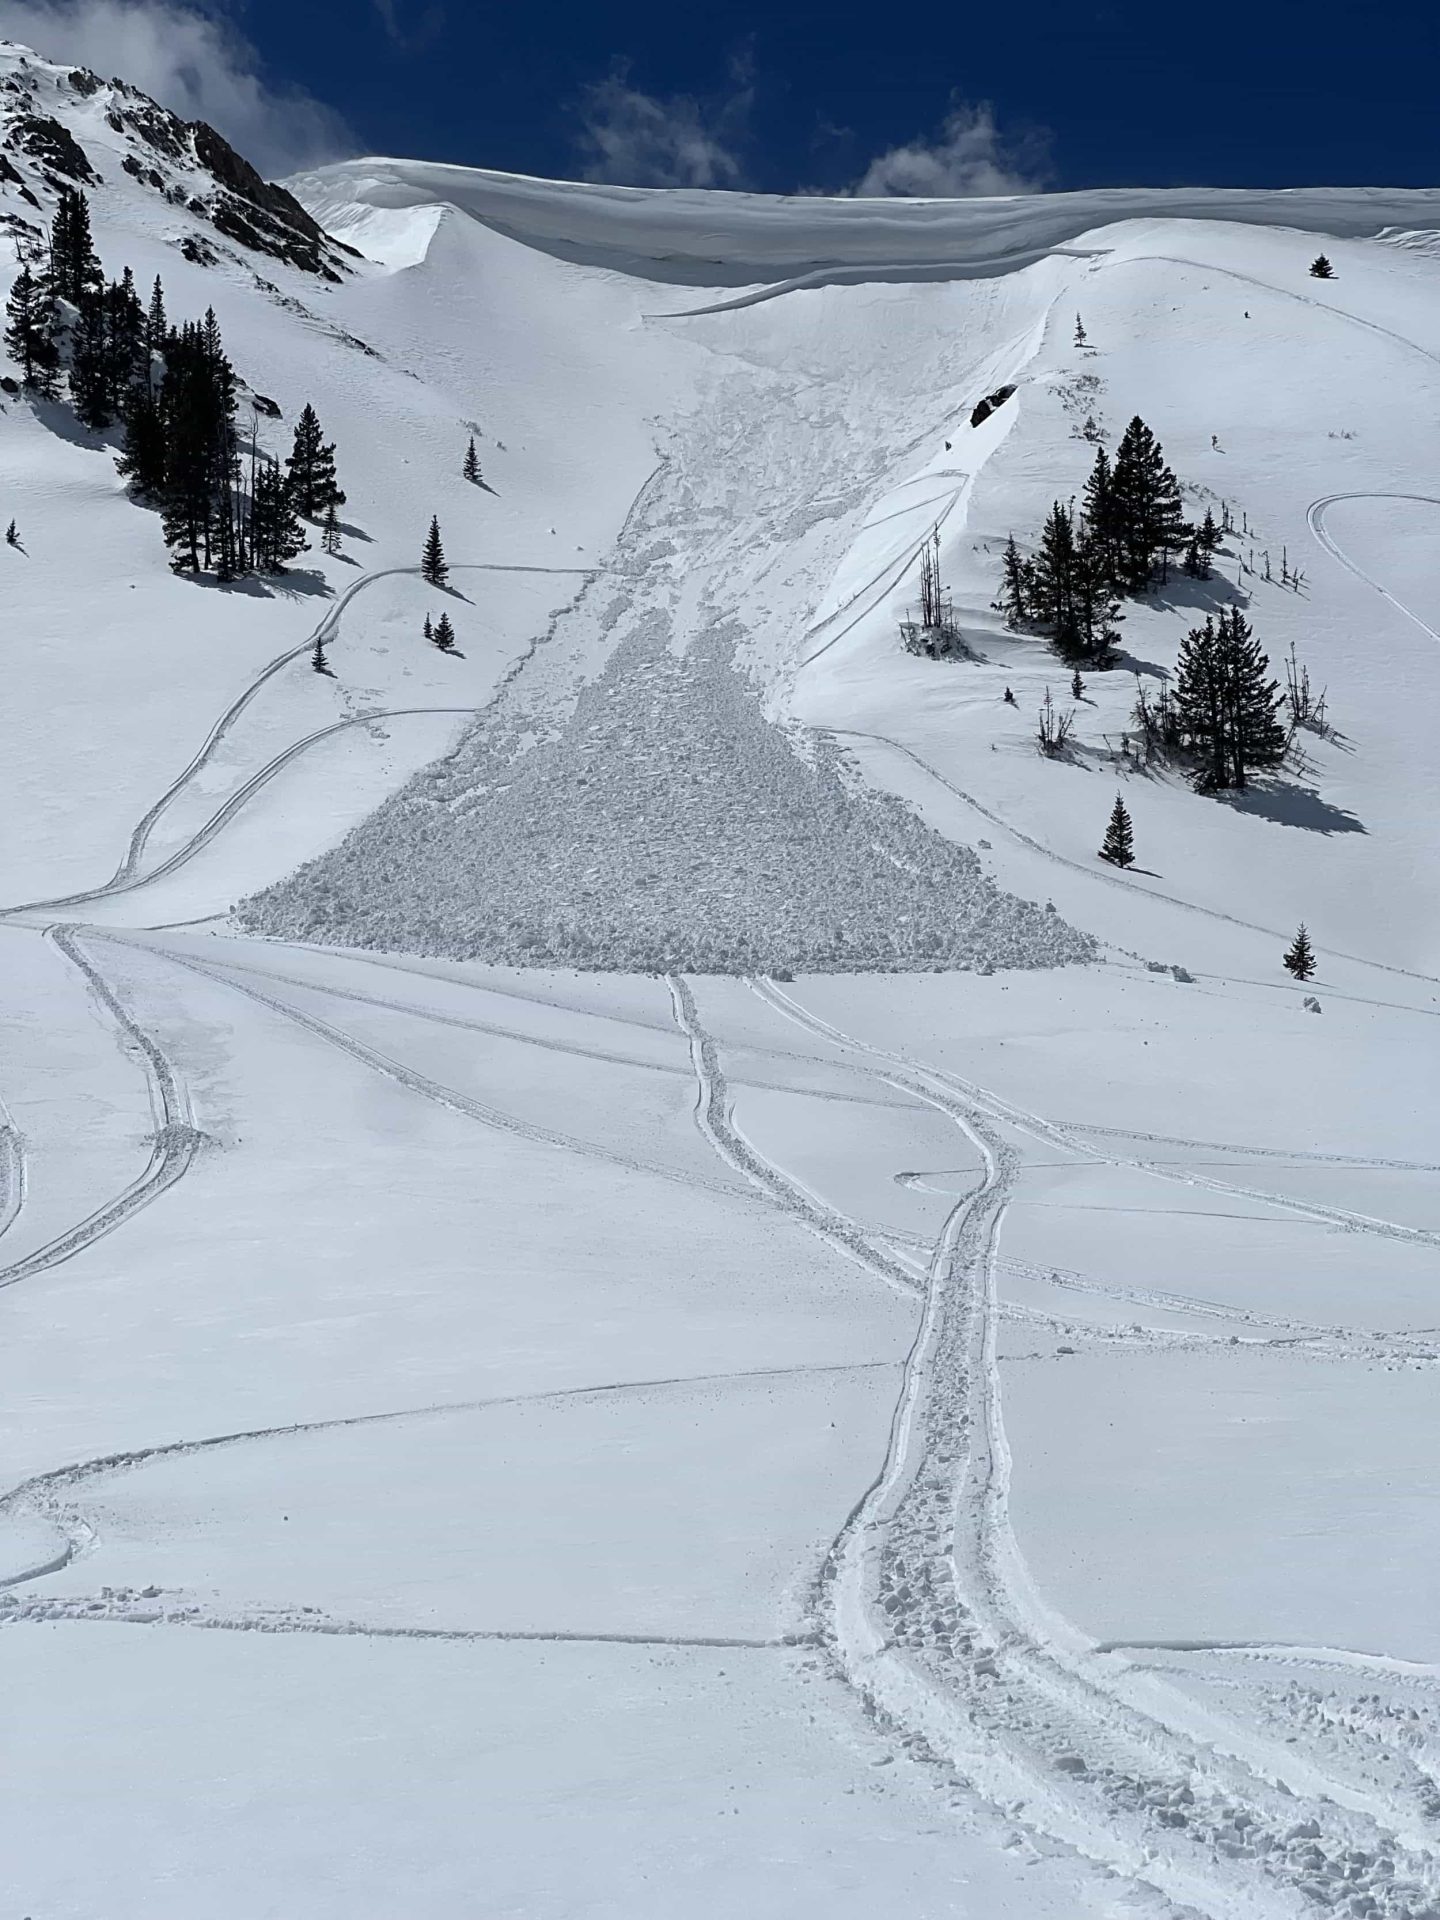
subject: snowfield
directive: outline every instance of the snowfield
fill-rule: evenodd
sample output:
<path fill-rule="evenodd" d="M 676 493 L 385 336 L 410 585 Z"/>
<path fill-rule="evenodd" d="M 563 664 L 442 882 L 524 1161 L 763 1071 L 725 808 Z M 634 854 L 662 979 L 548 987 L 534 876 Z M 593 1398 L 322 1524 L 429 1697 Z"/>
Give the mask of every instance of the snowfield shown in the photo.
<path fill-rule="evenodd" d="M 53 115 L 89 155 L 97 248 L 186 316 L 212 305 L 275 453 L 308 399 L 338 445 L 346 530 L 260 592 L 178 580 L 104 443 L 58 407 L 0 398 L 0 477 L 22 539 L 1 551 L 10 656 L 0 727 L 7 835 L 0 836 L 0 1600 L 7 1892 L 35 1920 L 809 1915 L 957 1920 L 1423 1920 L 1440 1912 L 1440 1670 L 1435 1383 L 1440 1362 L 1440 917 L 1435 892 L 1440 496 L 1422 423 L 1440 407 L 1439 192 L 1127 193 L 968 203 L 830 202 L 573 187 L 406 161 L 360 160 L 290 184 L 338 240 L 333 279 L 225 236 L 194 136 L 149 146 L 134 98 L 0 44 L 0 214 L 32 236 L 55 201 L 16 116 Z M 1069 670 L 992 610 L 1003 544 L 1038 527 L 1137 411 L 1154 427 L 1197 515 L 1228 502 L 1237 524 L 1208 583 L 1178 577 L 1125 611 L 1119 669 L 1087 677 L 1067 755 L 1042 759 L 1033 734 L 1045 690 L 1068 711 Z M 1228 800 L 1120 752 L 1138 684 L 1157 690 L 1189 625 L 1239 601 L 1277 669 L 1293 643 L 1334 726 Z M 934 533 L 968 657 L 932 662 L 901 650 L 919 552 Z M 1137 865 L 1123 874 L 1095 858 L 1117 789 L 1134 815 Z M 443 593 L 416 575 L 432 512 L 453 566 Z M 1320 959 L 1304 986 L 1279 961 L 1301 918 Z M 445 608 L 460 658 L 420 633 Z M 485 485 L 459 473 L 473 431 Z"/>

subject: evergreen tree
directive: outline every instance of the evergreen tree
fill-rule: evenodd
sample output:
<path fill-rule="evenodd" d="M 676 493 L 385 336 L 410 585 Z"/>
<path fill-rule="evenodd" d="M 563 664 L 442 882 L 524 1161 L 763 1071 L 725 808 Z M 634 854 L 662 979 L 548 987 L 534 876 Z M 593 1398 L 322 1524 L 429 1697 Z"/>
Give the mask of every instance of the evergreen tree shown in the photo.
<path fill-rule="evenodd" d="M 6 305 L 5 352 L 21 367 L 24 386 L 43 397 L 55 397 L 59 354 L 53 335 L 53 303 L 46 285 L 23 264 L 14 281 Z"/>
<path fill-rule="evenodd" d="M 1282 700 L 1277 683 L 1267 677 L 1269 664 L 1238 608 L 1229 608 L 1188 634 L 1179 654 L 1174 701 L 1177 725 L 1183 739 L 1204 757 L 1200 783 L 1206 790 L 1245 786 L 1250 769 L 1278 764 L 1286 751 L 1287 735 L 1278 718 Z"/>
<path fill-rule="evenodd" d="M 482 484 L 482 474 L 473 433 L 469 439 L 462 469 L 464 480 L 477 485 Z"/>
<path fill-rule="evenodd" d="M 87 297 L 81 308 L 72 338 L 70 376 L 70 396 L 77 416 L 83 425 L 97 431 L 107 427 L 112 417 L 110 401 L 111 387 L 109 342 L 104 305 L 98 297 Z"/>
<path fill-rule="evenodd" d="M 428 641 L 434 641 L 434 629 L 431 617 L 427 611 L 424 619 L 423 628 L 423 637 Z"/>
<path fill-rule="evenodd" d="M 177 573 L 211 567 L 219 526 L 221 496 L 233 489 L 235 462 L 232 427 L 235 404 L 235 382 L 212 311 L 201 326 L 190 323 L 167 337 L 165 353 L 166 369 L 158 401 L 165 446 L 160 496 L 165 540 L 173 549 L 171 566 Z"/>
<path fill-rule="evenodd" d="M 1305 981 L 1311 978 L 1316 969 L 1316 960 L 1303 922 L 1299 927 L 1290 947 L 1283 957 L 1283 964 L 1298 981 Z"/>
<path fill-rule="evenodd" d="M 456 643 L 454 631 L 447 612 L 443 612 L 433 630 L 433 643 L 443 652 L 450 652 L 455 650 Z"/>
<path fill-rule="evenodd" d="M 312 668 L 316 673 L 329 676 L 331 671 L 328 667 L 324 649 L 323 629 L 317 629 L 312 654 Z"/>
<path fill-rule="evenodd" d="M 448 565 L 445 558 L 438 520 L 438 516 L 433 516 L 422 553 L 420 573 L 426 582 L 434 586 L 443 586 L 448 578 Z"/>
<path fill-rule="evenodd" d="M 340 531 L 335 502 L 333 498 L 327 505 L 323 522 L 322 545 L 326 554 L 334 557 L 340 555 Z"/>
<path fill-rule="evenodd" d="M 146 315 L 135 288 L 132 271 L 126 266 L 118 283 L 113 281 L 106 290 L 105 301 L 107 402 L 113 416 L 121 413 L 131 387 L 149 380 L 149 355 L 146 343 Z"/>
<path fill-rule="evenodd" d="M 1078 702 L 1084 698 L 1085 684 L 1077 665 L 1072 675 L 1071 690 L 1073 699 Z"/>
<path fill-rule="evenodd" d="M 346 495 L 338 486 L 334 445 L 324 443 L 320 423 L 312 406 L 307 402 L 296 424 L 292 454 L 286 460 L 297 511 L 307 518 L 318 518 L 330 504 L 345 505 Z"/>
<path fill-rule="evenodd" d="M 1088 337 L 1083 326 L 1081 317 L 1077 312 L 1075 320 L 1074 345 L 1082 348 L 1088 344 Z"/>
<path fill-rule="evenodd" d="M 1004 614 L 1007 626 L 1014 629 L 1031 619 L 1034 584 L 1032 564 L 1020 554 L 1012 533 L 1007 542 L 1002 563 L 1002 582 L 999 595 L 994 603 L 996 609 Z"/>
<path fill-rule="evenodd" d="M 1162 448 L 1147 425 L 1136 415 L 1128 426 L 1117 451 L 1111 485 L 1118 542 L 1117 584 L 1128 592 L 1143 592 L 1159 570 L 1162 579 L 1168 576 L 1169 555 L 1187 544 L 1190 529 L 1185 523 L 1178 482 L 1164 461 Z"/>
<path fill-rule="evenodd" d="M 1198 542 L 1207 555 L 1213 555 L 1219 548 L 1222 536 L 1212 512 L 1208 506 L 1197 535 Z"/>
<path fill-rule="evenodd" d="M 16 521 L 12 518 L 8 524 L 5 537 L 7 546 L 15 547 L 20 546 Z"/>
<path fill-rule="evenodd" d="M 103 290 L 103 274 L 93 246 L 88 201 L 82 190 L 63 187 L 51 226 L 49 280 L 52 293 L 80 309 L 91 296 L 98 296 Z"/>
<path fill-rule="evenodd" d="M 143 499 L 158 500 L 165 486 L 167 435 L 159 400 L 148 383 L 131 389 L 124 406 L 125 446 L 117 461 L 118 472 L 131 481 L 135 493 Z"/>
<path fill-rule="evenodd" d="M 1121 797 L 1117 795 L 1098 857 L 1123 869 L 1134 863 L 1132 824 L 1130 817 Z"/>
<path fill-rule="evenodd" d="M 150 353 L 157 354 L 163 351 L 169 331 L 166 315 L 162 282 L 157 273 L 153 286 L 145 323 L 145 346 Z"/>
<path fill-rule="evenodd" d="M 1309 271 L 1312 277 L 1328 280 L 1334 277 L 1333 268 L 1327 257 L 1322 253 L 1312 262 Z"/>
<path fill-rule="evenodd" d="M 1098 668 L 1108 668 L 1112 663 L 1119 637 L 1118 626 L 1122 618 L 1105 554 L 1092 536 L 1088 526 L 1083 524 L 1076 554 L 1076 588 L 1075 601 L 1078 629 L 1077 653 L 1080 659 Z"/>
<path fill-rule="evenodd" d="M 1191 538 L 1186 547 L 1183 563 L 1183 571 L 1187 576 L 1202 580 L 1208 580 L 1212 573 L 1208 552 L 1198 533 Z"/>
<path fill-rule="evenodd" d="M 1122 530 L 1111 462 L 1104 447 L 1100 446 L 1083 494 L 1083 516 L 1107 582 L 1118 588 L 1121 578 Z"/>
<path fill-rule="evenodd" d="M 287 563 L 305 549 L 306 542 L 290 484 L 277 462 L 265 460 L 257 470 L 251 509 L 251 541 L 252 563 L 258 573 L 283 574 Z"/>
<path fill-rule="evenodd" d="M 1069 506 L 1057 500 L 1048 515 L 1032 567 L 1031 606 L 1035 620 L 1050 629 L 1059 650 L 1076 645 L 1079 639 L 1079 625 L 1076 614 L 1076 540 L 1073 514 Z"/>
<path fill-rule="evenodd" d="M 1216 625 L 1218 650 L 1226 694 L 1230 784 L 1244 789 L 1248 769 L 1276 765 L 1283 759 L 1288 743 L 1287 732 L 1278 717 L 1284 700 L 1276 681 L 1268 678 L 1269 662 L 1238 607 L 1222 611 Z"/>

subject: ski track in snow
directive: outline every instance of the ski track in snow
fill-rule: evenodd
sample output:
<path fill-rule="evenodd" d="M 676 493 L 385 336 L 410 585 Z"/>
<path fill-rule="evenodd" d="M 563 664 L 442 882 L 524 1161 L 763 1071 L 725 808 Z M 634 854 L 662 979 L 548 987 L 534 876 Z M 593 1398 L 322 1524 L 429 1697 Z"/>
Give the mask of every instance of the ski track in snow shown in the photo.
<path fill-rule="evenodd" d="M 912 1296 L 917 1289 L 913 1276 L 885 1253 L 874 1237 L 866 1234 L 852 1220 L 836 1212 L 757 1151 L 735 1128 L 728 1087 L 714 1040 L 702 1025 L 692 990 L 682 976 L 668 975 L 665 980 L 672 999 L 676 1024 L 689 1043 L 697 1086 L 695 1124 L 717 1155 L 825 1243 L 874 1274 L 897 1291 Z"/>
<path fill-rule="evenodd" d="M 745 1203 L 751 1199 L 745 1191 L 618 1151 L 521 1120 L 419 1072 L 351 1034 L 231 975 L 222 967 L 145 942 L 91 929 L 91 937 L 133 946 L 249 998 L 406 1089 L 496 1131 L 564 1152 L 598 1160 L 615 1167 Z"/>
<path fill-rule="evenodd" d="M 358 595 L 384 579 L 422 576 L 420 567 L 381 568 L 351 583 L 305 639 L 269 663 L 222 713 L 187 766 L 151 806 L 133 830 L 126 853 L 111 880 L 95 888 L 0 909 L 0 917 L 83 904 L 130 891 L 183 865 L 218 833 L 240 809 L 299 753 L 345 728 L 377 720 L 427 713 L 479 716 L 499 699 L 568 609 L 558 609 L 546 634 L 535 636 L 507 670 L 489 699 L 477 708 L 404 708 L 368 711 L 333 724 L 295 742 L 259 770 L 184 845 L 153 870 L 142 873 L 138 867 L 151 834 L 170 807 L 207 763 L 237 720 L 270 680 L 320 645 L 327 645 L 339 637 L 344 612 Z M 596 577 L 593 569 L 555 568 L 474 562 L 452 564 L 450 572 L 512 572 L 580 577 L 588 584 Z"/>
<path fill-rule="evenodd" d="M 0 1287 L 8 1287 L 64 1262 L 109 1233 L 152 1202 L 187 1173 L 204 1138 L 194 1124 L 184 1086 L 159 1046 L 133 1019 L 70 929 L 55 927 L 47 930 L 47 937 L 83 975 L 91 995 L 115 1026 L 123 1050 L 138 1062 L 145 1075 L 156 1126 L 149 1160 L 143 1172 L 117 1195 L 75 1225 L 20 1260 L 0 1268 Z"/>
<path fill-rule="evenodd" d="M 1440 633 L 1349 557 L 1327 529 L 1325 523 L 1327 510 L 1336 504 L 1354 500 L 1396 500 L 1440 507 L 1440 498 L 1418 494 L 1391 492 L 1355 492 L 1328 495 L 1312 502 L 1307 511 L 1307 519 L 1312 533 L 1321 546 L 1344 567 L 1380 595 L 1401 614 L 1434 641 L 1440 644 Z"/>
<path fill-rule="evenodd" d="M 1001 1422 L 995 1273 L 1001 1224 L 1021 1167 L 992 1114 L 955 1095 L 951 1077 L 846 1035 L 766 980 L 754 982 L 762 1000 L 840 1047 L 872 1056 L 948 1115 L 984 1158 L 985 1182 L 948 1215 L 929 1266 L 923 1318 L 907 1363 L 884 1466 L 833 1546 L 817 1595 L 825 1640 L 839 1669 L 884 1721 L 1020 1819 L 1099 1863 L 1215 1920 L 1331 1906 L 1340 1893 L 1372 1903 L 1358 1911 L 1413 1920 L 1440 1894 L 1440 1846 L 1420 1822 L 1407 1819 L 1371 1787 L 1329 1776 L 1314 1760 L 1206 1709 L 1158 1678 L 1108 1656 L 1048 1609 L 1034 1591 L 1008 1522 L 1009 1455 Z"/>
<path fill-rule="evenodd" d="M 0 1515 L 31 1514 L 59 1530 L 67 1539 L 66 1551 L 44 1566 L 0 1578 L 0 1588 L 15 1588 L 59 1571 L 96 1549 L 101 1539 L 95 1527 L 66 1496 L 92 1480 L 142 1468 L 159 1460 L 184 1457 L 266 1441 L 344 1430 L 402 1423 L 519 1406 L 604 1399 L 626 1395 L 709 1387 L 739 1381 L 882 1370 L 888 1362 L 812 1364 L 598 1383 L 512 1395 L 500 1395 L 255 1428 L 163 1443 L 94 1457 L 33 1475 L 0 1497 Z M 38 1616 L 12 1609 L 0 1613 L 0 1624 Z M 461 1635 L 455 1637 L 564 1638 L 568 1635 Z M 37 1603 L 93 1608 L 93 1597 L 85 1600 Z"/>

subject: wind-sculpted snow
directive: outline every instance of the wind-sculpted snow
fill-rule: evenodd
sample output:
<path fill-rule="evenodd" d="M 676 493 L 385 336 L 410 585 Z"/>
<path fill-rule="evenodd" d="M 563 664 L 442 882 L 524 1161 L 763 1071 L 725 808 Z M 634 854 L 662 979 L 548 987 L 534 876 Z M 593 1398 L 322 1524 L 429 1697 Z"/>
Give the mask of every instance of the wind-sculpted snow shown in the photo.
<path fill-rule="evenodd" d="M 897 801 L 859 786 L 828 743 L 799 741 L 765 719 L 758 701 L 730 663 L 732 631 L 717 623 L 683 657 L 671 652 L 664 615 L 650 611 L 550 737 L 527 745 L 519 724 L 474 733 L 452 758 L 429 769 L 333 852 L 246 903 L 239 918 L 251 932 L 523 965 L 601 970 L 721 973 L 1054 966 L 1094 958 L 1095 942 L 1046 909 L 1003 893 L 984 874 L 975 853 L 940 836 Z"/>
<path fill-rule="evenodd" d="M 1123 220 L 1196 218 L 1373 238 L 1389 228 L 1433 228 L 1439 201 L 1434 190 L 1362 188 L 1238 189 L 1194 188 L 1107 188 L 1071 193 L 946 200 L 768 195 L 555 181 L 423 161 L 374 157 L 335 164 L 291 179 L 287 187 L 325 228 L 396 264 L 409 264 L 434 231 L 434 209 L 451 205 L 481 225 L 567 259 L 660 281 L 721 286 L 768 282 L 827 268 L 870 269 L 877 278 L 1010 272 L 1085 234 Z"/>

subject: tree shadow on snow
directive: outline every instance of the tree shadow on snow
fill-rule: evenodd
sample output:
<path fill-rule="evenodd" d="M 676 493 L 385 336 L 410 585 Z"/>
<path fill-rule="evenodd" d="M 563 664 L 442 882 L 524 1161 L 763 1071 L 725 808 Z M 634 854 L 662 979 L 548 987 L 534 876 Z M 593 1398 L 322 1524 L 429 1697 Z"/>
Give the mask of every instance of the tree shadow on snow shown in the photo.
<path fill-rule="evenodd" d="M 338 530 L 342 536 L 361 541 L 373 545 L 373 537 L 357 524 L 338 521 Z"/>
<path fill-rule="evenodd" d="M 1364 823 L 1355 815 L 1326 801 L 1312 788 L 1277 781 L 1252 785 L 1241 791 L 1229 790 L 1218 793 L 1215 797 L 1238 812 L 1251 814 L 1274 821 L 1279 824 L 1325 835 L 1340 833 L 1367 833 Z"/>
<path fill-rule="evenodd" d="M 117 453 L 123 445 L 123 429 L 117 421 L 102 430 L 92 430 L 81 424 L 67 403 L 31 395 L 31 405 L 35 418 L 49 431 L 71 444 L 89 451 Z"/>
<path fill-rule="evenodd" d="M 320 574 L 307 569 L 277 575 L 241 576 L 229 581 L 219 580 L 213 572 L 181 573 L 179 578 L 205 589 L 260 599 L 297 599 L 314 597 L 333 598 L 333 589 Z"/>
<path fill-rule="evenodd" d="M 1149 604 L 1169 610 L 1194 613 L 1202 618 L 1207 615 L 1213 616 L 1232 607 L 1248 607 L 1252 597 L 1233 582 L 1216 573 L 1207 580 L 1192 578 L 1177 569 L 1166 583 L 1153 587 L 1146 598 Z"/>

